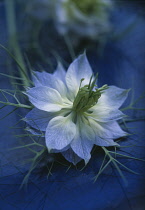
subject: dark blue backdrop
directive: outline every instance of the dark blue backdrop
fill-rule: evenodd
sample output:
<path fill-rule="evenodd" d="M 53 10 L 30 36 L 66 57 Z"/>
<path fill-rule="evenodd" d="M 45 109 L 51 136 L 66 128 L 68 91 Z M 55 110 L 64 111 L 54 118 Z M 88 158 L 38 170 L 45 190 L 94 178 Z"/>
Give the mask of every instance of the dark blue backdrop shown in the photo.
<path fill-rule="evenodd" d="M 145 163 L 140 161 L 123 159 L 120 161 L 132 169 L 140 173 L 140 175 L 135 175 L 123 170 L 123 172 L 129 182 L 125 185 L 113 166 L 109 166 L 94 184 L 92 178 L 97 173 L 98 163 L 102 157 L 102 153 L 98 151 L 93 156 L 87 167 L 82 172 L 78 169 L 72 168 L 66 173 L 66 167 L 60 166 L 55 167 L 52 175 L 47 179 L 45 169 L 35 171 L 31 177 L 28 185 L 27 192 L 23 189 L 19 190 L 20 185 L 27 170 L 27 166 L 22 164 L 24 159 L 28 158 L 25 150 L 9 151 L 8 149 L 17 145 L 18 140 L 12 135 L 18 131 L 8 128 L 15 124 L 18 119 L 15 113 L 0 121 L 0 209 L 5 210 L 22 209 L 20 210 L 39 209 L 63 209 L 95 209 L 108 210 L 112 209 L 123 210 L 145 210 Z M 103 52 L 99 54 L 95 45 L 89 48 L 87 54 L 91 65 L 94 71 L 99 73 L 99 81 L 100 85 L 106 84 L 111 85 L 115 85 L 124 88 L 133 88 L 135 99 L 139 97 L 145 91 L 145 22 L 143 4 L 139 6 L 140 2 L 138 2 L 138 7 L 133 5 L 131 2 L 122 6 L 113 13 L 112 20 L 115 26 L 115 37 L 108 40 L 104 47 Z M 124 148 L 123 150 L 136 157 L 145 159 L 145 120 L 140 120 L 128 124 L 129 132 L 134 134 L 120 145 L 137 145 L 132 147 Z M 0 44 L 7 45 L 7 34 L 5 18 L 5 10 L 3 0 L 0 3 Z M 56 47 L 59 42 L 59 53 L 70 63 L 70 56 L 66 51 L 64 46 L 56 33 L 54 37 L 45 38 L 49 47 L 51 41 L 56 41 Z M 4 51 L 0 49 L 0 72 L 8 73 L 8 67 L 7 62 L 8 57 Z M 141 118 L 145 117 L 144 111 L 131 111 L 127 113 L 132 117 L 137 118 Z M 0 76 L 0 88 L 11 88 L 7 78 Z M 33 64 L 39 58 L 29 50 L 28 57 Z M 40 39 L 41 46 L 45 53 L 49 55 L 49 50 Z M 6 107 L 0 114 L 1 117 L 12 109 L 12 107 Z M 136 106 L 142 108 L 144 107 L 145 101 L 143 98 Z M 133 25 L 127 32 L 121 33 L 128 25 Z M 41 59 L 40 60 L 41 65 L 43 65 Z"/>

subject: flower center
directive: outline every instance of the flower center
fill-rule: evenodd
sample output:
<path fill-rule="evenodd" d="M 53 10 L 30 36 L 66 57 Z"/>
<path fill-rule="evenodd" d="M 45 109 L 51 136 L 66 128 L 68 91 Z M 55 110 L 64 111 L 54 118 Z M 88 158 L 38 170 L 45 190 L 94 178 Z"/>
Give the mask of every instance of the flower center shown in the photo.
<path fill-rule="evenodd" d="M 101 96 L 102 92 L 107 89 L 109 88 L 107 87 L 109 86 L 105 85 L 100 88 L 95 88 L 96 86 L 96 81 L 98 77 L 98 74 L 97 74 L 93 81 L 93 75 L 90 79 L 90 80 L 89 84 L 84 86 L 85 87 L 81 87 L 82 81 L 85 79 L 81 79 L 79 90 L 77 94 L 73 103 L 73 110 L 78 113 L 78 112 L 81 113 L 85 112 L 96 104 Z"/>
<path fill-rule="evenodd" d="M 95 13 L 99 13 L 100 11 L 101 9 L 102 11 L 102 6 L 107 5 L 103 2 L 101 1 L 103 0 L 69 0 L 74 3 L 79 10 L 85 14 L 89 15 L 90 14 Z"/>

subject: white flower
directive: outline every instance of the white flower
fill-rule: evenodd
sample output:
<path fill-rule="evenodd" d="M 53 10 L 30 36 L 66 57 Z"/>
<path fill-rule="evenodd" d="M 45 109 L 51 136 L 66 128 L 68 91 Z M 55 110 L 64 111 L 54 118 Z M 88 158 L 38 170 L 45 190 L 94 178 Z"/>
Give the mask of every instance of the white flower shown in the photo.
<path fill-rule="evenodd" d="M 79 35 L 81 37 L 88 37 L 92 39 L 97 39 L 99 35 L 101 35 L 109 31 L 110 29 L 109 16 L 109 12 L 112 7 L 112 1 L 110 0 L 55 0 L 54 3 L 53 7 L 54 13 L 53 18 L 55 21 L 58 30 L 61 34 L 65 34 L 69 32 L 75 34 Z"/>
<path fill-rule="evenodd" d="M 82 54 L 70 65 L 66 73 L 61 64 L 59 64 L 56 71 L 52 74 L 44 72 L 36 72 L 33 76 L 33 80 L 35 87 L 29 89 L 27 92 L 30 102 L 36 107 L 26 115 L 26 122 L 32 127 L 45 133 L 45 137 L 46 145 L 49 151 L 56 152 L 62 152 L 62 153 L 66 159 L 75 164 L 83 158 L 86 164 L 91 157 L 90 153 L 94 144 L 100 146 L 112 146 L 119 145 L 113 140 L 125 136 L 126 134 L 120 127 L 116 121 L 125 116 L 121 111 L 118 110 L 125 100 L 128 94 L 128 90 L 121 89 L 117 87 L 104 85 L 102 88 L 96 88 L 95 83 L 97 77 L 92 77 L 93 73 L 87 59 L 85 54 Z"/>

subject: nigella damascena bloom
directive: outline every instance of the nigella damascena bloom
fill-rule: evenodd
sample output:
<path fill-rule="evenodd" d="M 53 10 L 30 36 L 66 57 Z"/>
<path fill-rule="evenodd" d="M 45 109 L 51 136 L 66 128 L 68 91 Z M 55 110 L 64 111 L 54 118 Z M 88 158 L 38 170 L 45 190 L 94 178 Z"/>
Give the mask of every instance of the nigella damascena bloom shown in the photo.
<path fill-rule="evenodd" d="M 119 109 L 127 97 L 128 91 L 114 86 L 109 86 L 105 85 L 99 88 L 96 86 L 97 75 L 95 78 L 85 54 L 85 52 L 72 62 L 69 67 L 67 73 L 64 69 L 61 64 L 59 64 L 56 71 L 52 74 L 44 72 L 35 72 L 33 76 L 33 80 L 35 87 L 28 89 L 27 94 L 30 101 L 35 107 L 27 114 L 26 119 L 27 123 L 32 127 L 41 131 L 44 132 L 46 145 L 49 152 L 61 152 L 67 160 L 75 164 L 82 159 L 87 163 L 91 157 L 91 152 L 93 145 L 104 146 L 106 147 L 111 146 L 115 146 L 119 145 L 113 140 L 125 136 L 126 134 L 120 127 L 116 121 L 124 117 L 124 114 Z"/>
<path fill-rule="evenodd" d="M 112 7 L 112 1 L 110 0 L 55 0 L 54 3 L 53 7 L 54 13 L 53 18 L 55 21 L 58 31 L 62 34 L 66 34 L 70 32 L 77 35 L 81 37 L 84 37 L 97 40 L 98 36 L 99 36 L 109 31 L 110 31 L 109 14 Z"/>

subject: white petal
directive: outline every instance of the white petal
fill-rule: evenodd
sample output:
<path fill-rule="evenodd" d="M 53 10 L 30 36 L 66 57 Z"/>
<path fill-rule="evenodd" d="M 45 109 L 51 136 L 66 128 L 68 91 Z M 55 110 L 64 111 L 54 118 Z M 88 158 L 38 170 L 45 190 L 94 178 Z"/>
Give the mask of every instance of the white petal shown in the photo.
<path fill-rule="evenodd" d="M 75 154 L 72 150 L 73 149 L 68 149 L 67 151 L 63 152 L 62 153 L 62 154 L 65 158 L 67 160 L 75 165 L 82 160 L 82 159 Z"/>
<path fill-rule="evenodd" d="M 82 78 L 86 79 L 82 82 L 82 86 L 89 84 L 90 78 L 92 75 L 92 70 L 88 61 L 86 57 L 86 55 L 85 53 L 81 55 L 76 59 L 74 60 L 72 64 L 71 63 L 66 74 L 66 82 L 69 89 L 71 93 L 75 96 L 77 93 L 80 85 L 80 81 Z"/>
<path fill-rule="evenodd" d="M 119 110 L 113 110 L 107 107 L 102 105 L 103 106 L 101 106 L 97 104 L 93 107 L 91 107 L 93 108 L 89 110 L 94 112 L 88 115 L 90 116 L 90 117 L 100 122 L 105 122 L 117 120 L 121 119 L 126 116 L 127 115 L 125 115 Z"/>
<path fill-rule="evenodd" d="M 95 144 L 98 146 L 110 147 L 111 146 L 119 146 L 119 144 L 118 144 L 111 139 L 103 138 L 99 138 L 101 137 L 96 136 L 95 140 Z"/>
<path fill-rule="evenodd" d="M 58 75 L 62 74 L 61 76 L 63 79 L 62 81 L 59 77 L 58 77 L 54 75 L 50 74 L 46 72 L 34 72 L 32 76 L 34 85 L 37 87 L 41 86 L 45 86 L 55 89 L 59 92 L 62 97 L 66 98 L 67 96 L 67 88 L 63 81 L 64 80 L 65 80 L 65 73 L 63 76 L 62 70 L 60 68 L 60 66 L 57 68 L 61 70 L 57 70 L 57 75 L 60 74 Z"/>
<path fill-rule="evenodd" d="M 41 131 L 45 131 L 47 126 L 48 126 L 49 121 L 54 117 L 54 113 L 51 113 L 37 109 L 38 108 L 35 108 L 33 109 L 26 115 L 25 120 L 30 126 L 36 129 Z"/>
<path fill-rule="evenodd" d="M 67 146 L 60 150 L 56 149 L 50 149 L 51 151 L 51 153 L 62 153 L 66 151 L 70 148 L 70 145 L 67 145 Z"/>
<path fill-rule="evenodd" d="M 53 88 L 53 75 L 44 71 L 42 72 L 34 71 L 32 77 L 33 82 L 36 87 L 39 86 L 43 86 L 41 85 L 46 86 Z"/>
<path fill-rule="evenodd" d="M 102 106 L 106 105 L 106 106 L 111 108 L 114 109 L 118 109 L 123 104 L 126 99 L 128 95 L 129 90 L 123 89 L 113 86 L 109 86 L 109 88 L 103 92 L 99 100 L 98 101 L 98 105 Z"/>
<path fill-rule="evenodd" d="M 68 103 L 71 104 L 71 101 L 68 100 L 68 93 L 66 85 L 59 79 L 57 77 L 55 80 L 54 78 L 54 83 L 53 88 L 57 90 L 63 98 L 67 104 Z"/>
<path fill-rule="evenodd" d="M 65 83 L 66 81 L 65 80 L 66 72 L 64 68 L 60 62 L 59 62 L 56 70 L 53 75 L 57 78 L 61 80 Z"/>
<path fill-rule="evenodd" d="M 116 144 L 117 143 L 113 142 L 113 139 L 117 139 L 121 137 L 123 137 L 127 135 L 127 133 L 122 130 L 116 121 L 112 121 L 108 123 L 106 123 L 96 122 L 95 120 L 91 119 L 89 119 L 90 125 L 94 131 L 96 135 L 95 144 L 101 146 L 112 146 Z"/>
<path fill-rule="evenodd" d="M 55 112 L 61 110 L 62 106 L 62 99 L 59 93 L 55 90 L 51 88 L 44 86 L 38 86 L 40 87 L 35 87 L 28 90 L 27 93 L 28 96 L 31 103 L 37 108 L 41 110 L 51 112 Z"/>
<path fill-rule="evenodd" d="M 74 137 L 76 133 L 76 125 L 71 121 L 70 116 L 66 117 L 60 116 L 54 118 L 50 121 L 46 130 L 46 137 L 45 135 L 46 140 L 46 144 L 48 148 L 48 149 L 52 149 L 61 150 L 66 147 L 66 146 L 70 144 L 70 143 Z"/>
<path fill-rule="evenodd" d="M 77 131 L 75 136 L 71 144 L 71 147 L 74 152 L 81 158 L 84 159 L 86 164 L 87 164 L 87 163 L 91 157 L 91 155 L 90 153 L 92 149 L 93 145 L 94 144 L 95 134 L 92 128 L 86 124 L 81 122 L 79 122 L 79 125 L 77 127 Z"/>

